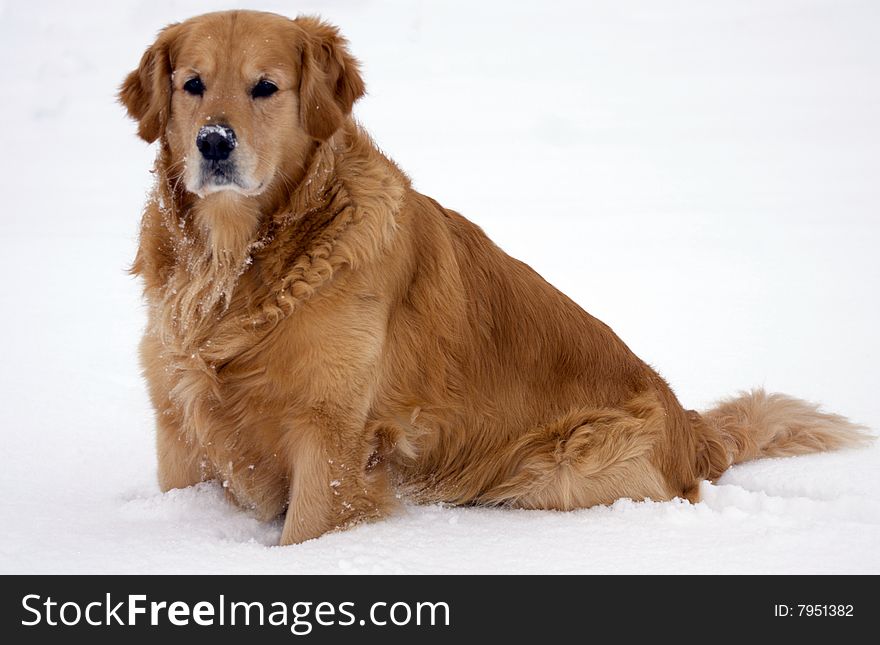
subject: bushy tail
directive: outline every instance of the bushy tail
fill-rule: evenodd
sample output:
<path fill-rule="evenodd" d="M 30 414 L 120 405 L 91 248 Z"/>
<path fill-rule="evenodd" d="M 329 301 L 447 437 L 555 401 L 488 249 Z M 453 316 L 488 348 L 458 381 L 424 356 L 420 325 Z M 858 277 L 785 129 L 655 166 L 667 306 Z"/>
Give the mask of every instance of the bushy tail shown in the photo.
<path fill-rule="evenodd" d="M 779 457 L 799 455 L 867 444 L 874 439 L 863 426 L 855 424 L 842 416 L 821 411 L 817 405 L 782 394 L 768 394 L 761 388 L 721 401 L 713 408 L 700 414 L 705 423 L 715 430 L 727 453 L 727 466 L 760 457 Z"/>

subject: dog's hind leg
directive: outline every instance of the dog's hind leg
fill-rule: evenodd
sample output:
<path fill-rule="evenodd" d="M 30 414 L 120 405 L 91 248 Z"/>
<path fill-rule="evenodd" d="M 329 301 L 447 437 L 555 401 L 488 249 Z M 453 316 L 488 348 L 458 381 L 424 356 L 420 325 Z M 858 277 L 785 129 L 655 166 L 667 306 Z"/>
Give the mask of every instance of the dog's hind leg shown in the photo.
<path fill-rule="evenodd" d="M 521 508 L 567 510 L 611 503 L 619 498 L 668 500 L 681 493 L 669 485 L 656 463 L 658 445 L 663 441 L 665 413 L 657 399 L 649 394 L 635 398 L 620 408 L 593 408 L 575 409 L 550 423 L 526 433 L 511 445 L 501 481 L 480 496 L 480 502 Z"/>

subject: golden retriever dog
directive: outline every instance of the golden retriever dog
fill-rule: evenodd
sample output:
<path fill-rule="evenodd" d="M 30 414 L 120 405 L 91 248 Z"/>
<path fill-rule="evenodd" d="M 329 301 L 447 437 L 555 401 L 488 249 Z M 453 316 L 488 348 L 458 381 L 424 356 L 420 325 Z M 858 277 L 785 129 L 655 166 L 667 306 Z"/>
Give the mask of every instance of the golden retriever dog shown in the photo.
<path fill-rule="evenodd" d="M 118 93 L 144 141 L 158 143 L 155 189 L 144 211 L 134 272 L 143 279 L 149 315 L 141 347 L 142 363 L 156 415 L 159 482 L 163 491 L 209 480 L 221 481 L 230 499 L 264 519 L 285 515 L 281 544 L 298 543 L 390 512 L 401 497 L 417 501 L 565 510 L 610 503 L 619 498 L 697 501 L 699 481 L 716 478 L 732 464 L 757 457 L 794 455 L 858 444 L 868 438 L 857 425 L 790 396 L 753 391 L 702 413 L 684 409 L 665 381 L 612 332 L 526 265 L 506 255 L 473 223 L 413 189 L 407 176 L 381 152 L 351 116 L 352 106 L 366 91 L 358 66 L 336 28 L 315 18 L 234 11 L 203 15 L 163 29 Z"/>

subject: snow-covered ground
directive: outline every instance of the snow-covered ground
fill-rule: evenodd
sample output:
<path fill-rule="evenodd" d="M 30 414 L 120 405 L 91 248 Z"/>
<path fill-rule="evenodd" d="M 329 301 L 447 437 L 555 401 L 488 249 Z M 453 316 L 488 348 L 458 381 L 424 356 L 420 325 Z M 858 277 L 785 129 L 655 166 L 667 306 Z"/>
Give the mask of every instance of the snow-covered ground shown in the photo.
<path fill-rule="evenodd" d="M 285 2 L 266 0 L 257 7 L 284 13 L 320 13 L 343 28 L 362 62 L 370 93 L 355 109 L 381 146 L 410 173 L 419 189 L 480 223 L 501 246 L 524 260 L 606 322 L 672 383 L 683 402 L 695 408 L 754 384 L 803 396 L 880 430 L 877 329 L 880 325 L 880 4 L 871 1 L 585 2 Z M 293 547 L 274 548 L 281 526 L 261 523 L 226 504 L 216 484 L 160 495 L 155 480 L 152 417 L 138 369 L 135 347 L 145 318 L 137 282 L 127 275 L 153 155 L 114 100 L 115 89 L 163 24 L 234 3 L 187 0 L 0 2 L 0 340 L 0 572 L 398 573 L 469 572 L 765 572 L 880 573 L 880 447 L 740 465 L 703 490 L 704 502 L 633 503 L 566 513 L 408 506 L 397 517 Z"/>

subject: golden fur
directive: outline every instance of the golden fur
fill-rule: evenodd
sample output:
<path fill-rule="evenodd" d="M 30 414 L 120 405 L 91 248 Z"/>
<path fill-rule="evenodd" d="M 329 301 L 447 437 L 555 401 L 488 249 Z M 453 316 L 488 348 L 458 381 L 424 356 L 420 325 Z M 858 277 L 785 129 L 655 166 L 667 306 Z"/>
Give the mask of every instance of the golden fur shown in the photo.
<path fill-rule="evenodd" d="M 752 392 L 702 415 L 683 409 L 664 380 L 631 352 L 615 334 L 522 263 L 506 255 L 473 223 L 413 190 L 407 177 L 375 147 L 349 114 L 365 89 L 357 65 L 336 29 L 313 18 L 288 19 L 258 12 L 225 12 L 202 16 L 165 28 L 120 89 L 120 97 L 147 142 L 159 141 L 154 194 L 145 209 L 134 272 L 143 278 L 150 316 L 140 352 L 156 415 L 159 477 L 162 490 L 220 479 L 233 500 L 267 519 L 286 513 L 281 543 L 299 542 L 389 511 L 400 493 L 420 501 L 564 509 L 609 503 L 621 497 L 696 500 L 699 481 L 719 476 L 732 462 L 764 455 L 789 455 L 858 443 L 864 436 L 850 422 L 788 397 Z M 202 125 L 222 122 L 236 130 L 243 180 L 236 190 L 195 189 L 195 140 Z M 262 77 L 270 77 L 279 91 L 267 99 L 252 98 L 249 88 Z M 205 81 L 205 94 L 194 97 L 182 87 L 196 73 Z"/>

